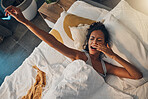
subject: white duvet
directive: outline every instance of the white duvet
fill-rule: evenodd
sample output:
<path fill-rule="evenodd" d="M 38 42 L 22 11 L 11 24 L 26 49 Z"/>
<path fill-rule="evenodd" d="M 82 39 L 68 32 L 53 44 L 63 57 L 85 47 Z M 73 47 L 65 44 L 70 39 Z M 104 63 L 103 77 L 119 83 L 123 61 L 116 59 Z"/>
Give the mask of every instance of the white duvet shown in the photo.
<path fill-rule="evenodd" d="M 43 88 L 43 92 L 42 99 L 132 99 L 132 97 L 128 95 L 116 90 L 107 84 L 106 84 L 104 80 L 91 66 L 87 65 L 84 61 L 80 60 L 73 61 L 73 62 L 66 66 L 63 65 L 64 62 L 60 64 L 55 64 L 49 65 L 49 63 L 46 58 L 42 54 L 40 49 L 36 48 L 34 51 L 23 63 L 14 73 L 7 77 L 6 78 L 3 84 L 1 85 L 0 90 L 0 95 L 1 99 L 21 99 L 22 96 L 26 95 L 31 86 L 35 81 L 35 77 L 37 73 L 37 71 L 31 67 L 36 64 L 40 69 L 46 73 L 47 85 Z"/>

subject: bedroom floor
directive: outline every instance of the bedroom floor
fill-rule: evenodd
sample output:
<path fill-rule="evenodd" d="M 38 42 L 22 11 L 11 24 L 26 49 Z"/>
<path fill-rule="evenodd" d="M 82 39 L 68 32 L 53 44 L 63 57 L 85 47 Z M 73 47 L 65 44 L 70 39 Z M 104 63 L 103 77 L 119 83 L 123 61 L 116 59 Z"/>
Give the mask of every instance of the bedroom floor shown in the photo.
<path fill-rule="evenodd" d="M 13 35 L 8 37 L 4 39 L 3 43 L 0 44 L 0 86 L 4 80 L 4 78 L 8 75 L 12 74 L 22 63 L 32 52 L 34 48 L 40 44 L 41 40 L 38 38 L 32 33 L 23 25 L 19 23 L 14 19 L 9 20 L 11 21 L 4 21 L 0 20 L 0 24 L 1 24 L 6 27 L 10 29 L 13 33 Z M 50 30 L 50 29 L 42 18 L 39 14 L 38 12 L 36 16 L 32 21 L 33 24 L 34 22 L 34 24 L 47 32 L 51 31 Z M 121 0 L 92 0 L 101 3 L 111 8 L 112 8 Z M 38 8 L 44 3 L 44 0 L 36 0 Z"/>

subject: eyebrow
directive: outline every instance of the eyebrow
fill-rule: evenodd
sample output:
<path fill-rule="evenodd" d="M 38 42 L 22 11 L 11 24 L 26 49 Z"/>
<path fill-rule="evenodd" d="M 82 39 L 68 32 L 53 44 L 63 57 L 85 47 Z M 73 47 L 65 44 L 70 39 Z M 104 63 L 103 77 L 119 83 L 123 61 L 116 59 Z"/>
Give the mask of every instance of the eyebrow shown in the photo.
<path fill-rule="evenodd" d="M 100 37 L 96 38 L 99 39 L 103 39 Z M 89 36 L 94 38 L 96 37 L 93 36 Z"/>

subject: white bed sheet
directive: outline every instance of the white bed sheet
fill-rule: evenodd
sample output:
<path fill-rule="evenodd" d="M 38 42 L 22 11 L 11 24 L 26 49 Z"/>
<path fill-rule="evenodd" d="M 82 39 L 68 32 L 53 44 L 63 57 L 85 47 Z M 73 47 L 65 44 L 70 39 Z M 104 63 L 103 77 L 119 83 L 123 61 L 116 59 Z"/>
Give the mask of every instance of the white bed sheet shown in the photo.
<path fill-rule="evenodd" d="M 138 88 L 127 91 L 127 93 L 128 93 L 134 96 L 134 99 L 148 99 L 148 82 L 144 84 L 143 85 L 138 87 Z"/>

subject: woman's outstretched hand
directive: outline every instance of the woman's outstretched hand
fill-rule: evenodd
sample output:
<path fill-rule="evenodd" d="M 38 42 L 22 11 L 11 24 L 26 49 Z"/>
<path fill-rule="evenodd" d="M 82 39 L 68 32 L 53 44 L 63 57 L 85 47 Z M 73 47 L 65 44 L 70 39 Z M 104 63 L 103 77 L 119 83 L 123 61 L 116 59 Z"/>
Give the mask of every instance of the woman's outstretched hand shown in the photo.
<path fill-rule="evenodd" d="M 106 46 L 102 44 L 101 44 L 97 46 L 97 50 L 103 53 L 111 58 L 114 58 L 115 54 L 109 46 L 107 43 L 107 46 Z"/>
<path fill-rule="evenodd" d="M 9 15 L 13 16 L 16 20 L 22 23 L 25 23 L 26 19 L 27 20 L 23 15 L 20 9 L 13 6 L 10 6 L 5 9 L 6 15 L 5 13 L 6 16 Z"/>

